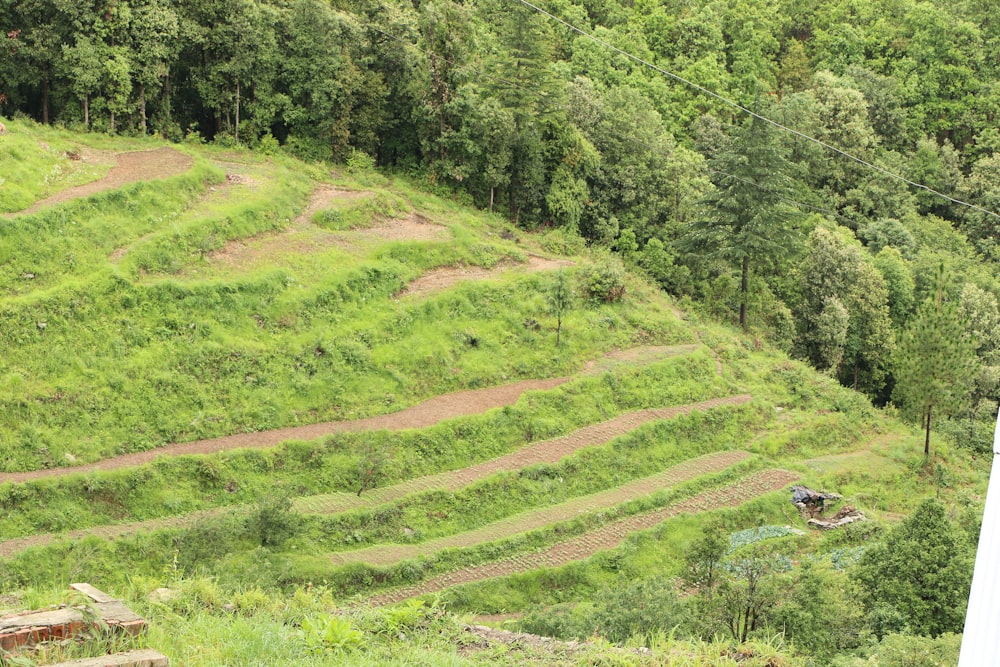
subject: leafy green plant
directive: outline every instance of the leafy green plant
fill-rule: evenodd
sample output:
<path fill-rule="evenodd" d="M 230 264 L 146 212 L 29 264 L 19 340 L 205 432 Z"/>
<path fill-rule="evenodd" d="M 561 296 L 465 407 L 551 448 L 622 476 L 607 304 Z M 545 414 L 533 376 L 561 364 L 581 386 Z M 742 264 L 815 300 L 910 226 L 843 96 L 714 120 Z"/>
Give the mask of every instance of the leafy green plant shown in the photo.
<path fill-rule="evenodd" d="M 382 614 L 384 621 L 384 630 L 393 635 L 405 630 L 409 630 L 423 621 L 431 610 L 419 599 L 410 599 L 397 606 L 384 610 Z"/>
<path fill-rule="evenodd" d="M 743 547 L 763 541 L 795 534 L 794 530 L 788 526 L 772 525 L 768 525 L 739 531 L 730 535 L 729 553 Z"/>
<path fill-rule="evenodd" d="M 308 618 L 303 620 L 301 625 L 305 642 L 312 651 L 332 650 L 336 651 L 353 649 L 359 647 L 365 638 L 360 631 L 354 628 L 350 620 L 340 616 L 327 615 Z"/>

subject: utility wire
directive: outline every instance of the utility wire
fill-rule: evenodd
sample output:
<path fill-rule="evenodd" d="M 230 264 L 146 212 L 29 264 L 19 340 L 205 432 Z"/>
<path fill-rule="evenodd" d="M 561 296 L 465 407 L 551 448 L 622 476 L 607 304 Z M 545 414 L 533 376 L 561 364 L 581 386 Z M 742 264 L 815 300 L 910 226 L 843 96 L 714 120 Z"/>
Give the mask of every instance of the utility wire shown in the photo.
<path fill-rule="evenodd" d="M 459 69 L 469 69 L 486 78 L 505 85 L 517 88 L 526 92 L 537 92 L 529 89 L 520 84 L 494 75 L 466 64 L 457 63 L 445 57 L 423 48 L 409 40 L 385 31 L 373 24 L 368 22 L 358 22 L 366 27 L 386 37 L 399 42 L 416 50 L 431 58 L 437 58 Z"/>
<path fill-rule="evenodd" d="M 457 63 L 444 57 L 422 48 L 408 39 L 386 32 L 372 23 L 362 22 L 365 26 L 382 35 L 412 48 L 428 56 L 434 56 L 448 63 L 457 68 L 466 68 L 486 78 L 530 92 L 535 92 L 517 83 L 496 76 L 477 68 Z M 834 211 L 783 197 L 779 197 L 783 202 L 810 209 L 829 215 L 851 224 L 855 224 L 857 222 Z M 766 192 L 774 192 L 756 183 L 716 169 L 708 168 L 709 172 L 732 178 Z"/>
<path fill-rule="evenodd" d="M 467 64 L 461 64 L 422 48 L 410 40 L 385 31 L 370 22 L 360 22 L 366 27 L 388 38 L 410 47 L 430 57 L 435 57 L 457 68 L 464 68 L 472 71 L 485 78 L 529 92 L 535 92 L 518 83 L 498 77 L 478 68 L 471 67 Z M 800 207 L 810 209 L 833 217 L 852 225 L 856 224 L 856 221 L 834 211 L 781 196 L 778 197 L 782 201 Z M 775 194 L 774 192 L 756 183 L 729 173 L 715 169 L 708 168 L 709 172 L 734 179 L 763 191 Z"/>
<path fill-rule="evenodd" d="M 843 215 L 831 210 L 784 197 L 772 190 L 751 181 L 729 173 L 715 169 L 707 169 L 712 173 L 727 177 L 756 188 L 764 192 L 778 195 L 778 199 L 783 202 L 805 208 L 811 209 L 839 219 L 853 226 L 858 222 Z"/>
<path fill-rule="evenodd" d="M 517 0 L 518 2 L 555 21 L 575 32 L 615 52 L 699 91 L 753 117 L 829 150 L 915 188 L 920 189 L 959 205 L 968 207 L 999 219 L 1000 215 L 977 205 L 963 201 L 906 178 L 836 147 L 755 112 L 713 91 L 683 77 L 660 67 L 611 44 L 577 27 L 539 7 L 528 0 Z"/>

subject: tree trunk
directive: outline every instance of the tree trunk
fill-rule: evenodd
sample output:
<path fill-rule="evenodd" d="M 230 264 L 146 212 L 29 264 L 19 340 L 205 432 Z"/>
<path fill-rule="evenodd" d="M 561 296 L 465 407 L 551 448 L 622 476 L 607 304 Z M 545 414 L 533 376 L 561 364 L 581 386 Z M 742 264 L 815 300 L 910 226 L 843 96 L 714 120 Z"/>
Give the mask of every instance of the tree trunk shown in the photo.
<path fill-rule="evenodd" d="M 235 114 L 235 124 L 234 137 L 237 144 L 239 143 L 239 125 L 240 103 L 240 96 L 241 88 L 239 80 L 237 80 L 236 85 Z"/>
<path fill-rule="evenodd" d="M 927 407 L 926 420 L 925 443 L 924 454 L 925 452 L 925 458 L 929 458 L 930 452 L 930 444 L 931 422 L 932 406 Z"/>
<path fill-rule="evenodd" d="M 561 347 L 561 313 L 557 317 L 557 347 Z"/>
<path fill-rule="evenodd" d="M 489 212 L 492 213 L 494 209 L 494 203 L 495 187 L 491 185 L 490 190 L 490 195 Z"/>
<path fill-rule="evenodd" d="M 740 318 L 740 325 L 745 331 L 748 327 L 747 320 L 747 300 L 748 286 L 749 264 L 749 255 L 744 255 L 742 262 L 741 289 Z"/>
<path fill-rule="evenodd" d="M 85 94 L 82 101 L 84 117 L 85 127 L 89 132 L 89 94 Z"/>
<path fill-rule="evenodd" d="M 42 98 L 42 124 L 49 124 L 49 100 L 50 94 L 48 78 L 43 81 Z"/>
<path fill-rule="evenodd" d="M 170 97 L 170 93 L 169 72 L 164 75 L 163 93 L 164 99 L 164 111 L 166 124 L 169 126 L 171 120 Z"/>
<path fill-rule="evenodd" d="M 140 121 L 140 125 L 143 136 L 147 135 L 147 117 L 146 108 L 145 87 L 143 83 L 140 83 L 139 88 Z"/>
<path fill-rule="evenodd" d="M 113 134 L 115 131 L 115 115 L 114 111 L 110 111 L 110 121 L 109 132 Z"/>

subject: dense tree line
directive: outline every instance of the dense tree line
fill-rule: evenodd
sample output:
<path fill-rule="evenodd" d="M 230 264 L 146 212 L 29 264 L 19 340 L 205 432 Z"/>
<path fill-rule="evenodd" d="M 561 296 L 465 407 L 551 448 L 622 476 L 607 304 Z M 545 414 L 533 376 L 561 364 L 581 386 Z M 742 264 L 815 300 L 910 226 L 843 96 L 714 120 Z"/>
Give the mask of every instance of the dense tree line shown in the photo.
<path fill-rule="evenodd" d="M 602 41 L 579 35 L 515 0 L 414 0 L 411 4 L 366 0 L 1 0 L 0 13 L 0 112 L 91 130 L 275 146 L 309 159 L 341 160 L 362 151 L 384 168 L 407 172 L 531 228 L 554 227 L 610 248 L 676 295 L 691 297 L 720 316 L 731 317 L 879 401 L 915 402 L 921 391 L 896 385 L 898 367 L 906 377 L 904 330 L 919 313 L 931 318 L 930 300 L 945 304 L 983 363 L 966 371 L 953 395 L 973 398 L 952 411 L 963 419 L 991 413 L 1000 392 L 997 287 L 997 218 L 905 184 L 793 134 L 769 126 L 605 46 L 610 44 L 888 171 L 990 210 L 1000 209 L 1000 31 L 990 2 L 839 0 L 815 4 L 776 0 L 559 0 L 546 3 L 547 9 Z"/>

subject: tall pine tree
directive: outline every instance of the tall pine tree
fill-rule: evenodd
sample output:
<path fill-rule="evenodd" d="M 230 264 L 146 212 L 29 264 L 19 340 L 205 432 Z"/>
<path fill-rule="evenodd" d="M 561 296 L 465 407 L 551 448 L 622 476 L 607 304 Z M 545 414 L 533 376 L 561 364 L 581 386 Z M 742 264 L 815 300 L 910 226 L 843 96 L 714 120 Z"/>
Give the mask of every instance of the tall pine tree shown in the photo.
<path fill-rule="evenodd" d="M 749 281 L 751 271 L 761 266 L 775 266 L 788 257 L 799 243 L 801 234 L 798 224 L 799 214 L 791 204 L 796 192 L 791 163 L 787 160 L 771 126 L 755 117 L 739 131 L 726 151 L 710 162 L 716 189 L 703 200 L 707 214 L 692 224 L 684 243 L 688 249 L 728 262 L 737 263 L 740 268 L 740 325 L 746 330 Z"/>
<path fill-rule="evenodd" d="M 908 416 L 919 419 L 925 431 L 925 456 L 930 456 L 930 436 L 933 417 L 952 414 L 959 408 L 972 389 L 979 367 L 974 341 L 968 336 L 956 303 L 945 298 L 945 276 L 943 266 L 939 273 L 934 294 L 921 305 L 902 333 L 895 366 L 896 385 L 893 394 L 894 399 Z"/>

